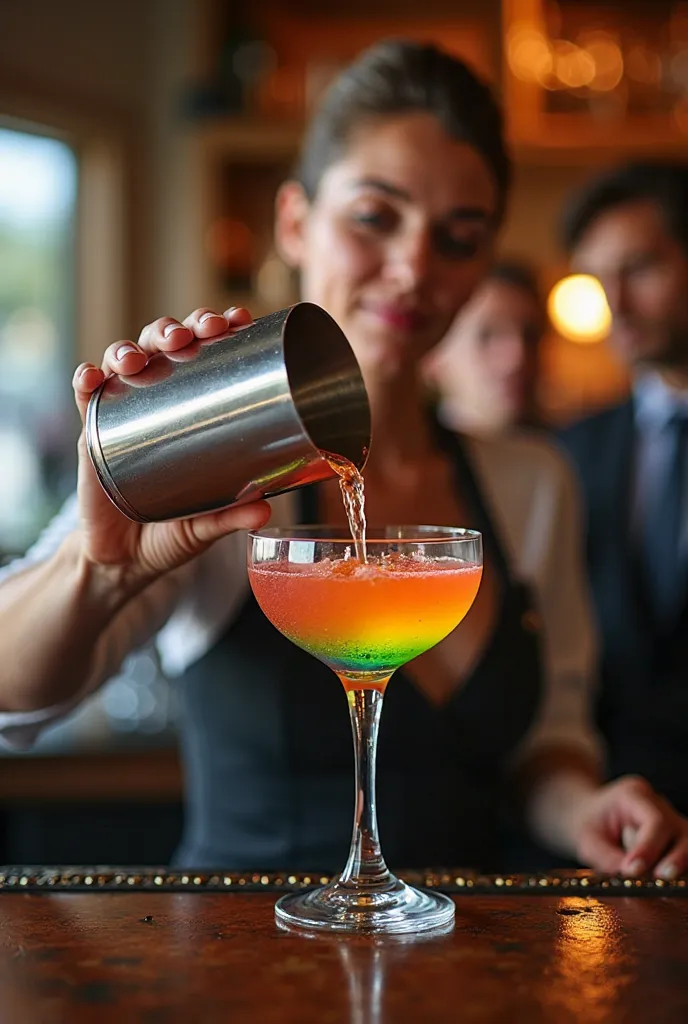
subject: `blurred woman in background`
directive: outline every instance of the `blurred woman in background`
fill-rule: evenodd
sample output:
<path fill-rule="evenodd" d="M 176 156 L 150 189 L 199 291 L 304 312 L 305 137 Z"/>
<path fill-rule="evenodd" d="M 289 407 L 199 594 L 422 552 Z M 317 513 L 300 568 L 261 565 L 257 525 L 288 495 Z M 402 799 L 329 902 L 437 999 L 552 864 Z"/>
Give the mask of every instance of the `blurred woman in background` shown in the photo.
<path fill-rule="evenodd" d="M 547 317 L 536 274 L 526 263 L 513 261 L 498 261 L 492 265 L 486 278 L 457 317 L 444 339 L 428 356 L 423 367 L 423 374 L 436 399 L 438 416 L 443 424 L 450 429 L 472 435 L 488 435 L 515 427 L 543 428 L 545 424 L 538 408 L 537 398 L 539 347 L 547 326 Z"/>

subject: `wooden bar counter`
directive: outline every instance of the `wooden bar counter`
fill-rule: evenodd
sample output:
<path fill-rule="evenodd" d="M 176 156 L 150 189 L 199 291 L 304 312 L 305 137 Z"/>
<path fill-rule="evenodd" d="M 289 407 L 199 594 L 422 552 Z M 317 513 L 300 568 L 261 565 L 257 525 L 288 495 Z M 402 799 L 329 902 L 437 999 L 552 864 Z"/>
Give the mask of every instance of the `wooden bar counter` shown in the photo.
<path fill-rule="evenodd" d="M 453 881 L 442 886 L 453 894 L 457 907 L 456 929 L 446 937 L 405 943 L 383 938 L 301 937 L 280 931 L 274 923 L 273 907 L 279 891 L 295 878 L 199 876 L 118 873 L 113 869 L 35 871 L 6 869 L 0 876 L 0 1020 L 9 1024 L 110 1024 L 207 1024 L 237 1022 L 313 1024 L 373 1024 L 444 1021 L 575 1024 L 675 1024 L 688 1021 L 688 889 L 596 879 L 583 875 Z"/>

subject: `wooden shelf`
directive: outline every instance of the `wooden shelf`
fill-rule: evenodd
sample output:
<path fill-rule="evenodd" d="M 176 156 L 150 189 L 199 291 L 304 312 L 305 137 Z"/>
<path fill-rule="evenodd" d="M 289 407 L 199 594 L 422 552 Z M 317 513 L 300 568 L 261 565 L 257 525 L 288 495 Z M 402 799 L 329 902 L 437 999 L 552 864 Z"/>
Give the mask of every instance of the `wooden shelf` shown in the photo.
<path fill-rule="evenodd" d="M 99 753 L 95 751 L 61 755 L 8 757 L 0 758 L 0 804 L 115 803 L 175 803 L 182 799 L 182 775 L 178 750 L 171 748 L 151 748 L 146 750 Z"/>
<path fill-rule="evenodd" d="M 293 158 L 298 151 L 304 127 L 299 123 L 287 121 L 269 121 L 251 118 L 225 119 L 198 126 L 193 130 L 193 138 L 203 150 L 207 157 L 224 157 L 235 162 L 253 161 L 257 159 L 280 160 Z"/>
<path fill-rule="evenodd" d="M 512 142 L 510 148 L 514 162 L 521 166 L 553 166 L 576 167 L 595 169 L 604 164 L 633 158 L 648 159 L 648 146 L 642 142 L 630 141 L 623 145 L 613 142 L 608 145 L 596 144 L 581 145 L 572 143 L 570 135 L 569 139 L 553 137 L 546 146 L 536 143 Z M 652 150 L 653 156 L 684 158 L 686 151 L 686 141 L 675 141 L 659 144 Z"/>

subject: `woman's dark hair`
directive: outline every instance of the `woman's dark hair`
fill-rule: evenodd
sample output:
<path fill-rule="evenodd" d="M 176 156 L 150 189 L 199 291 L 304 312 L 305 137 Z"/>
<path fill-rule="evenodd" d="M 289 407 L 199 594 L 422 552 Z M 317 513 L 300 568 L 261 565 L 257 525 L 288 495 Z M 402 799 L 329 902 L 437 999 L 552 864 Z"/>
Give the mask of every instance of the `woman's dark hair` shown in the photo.
<path fill-rule="evenodd" d="M 381 117 L 412 112 L 425 112 L 434 114 L 451 138 L 471 145 L 483 158 L 494 176 L 498 193 L 497 218 L 502 220 L 511 174 L 511 166 L 503 135 L 503 124 L 501 111 L 489 87 L 464 62 L 433 45 L 401 40 L 385 40 L 366 50 L 340 74 L 328 90 L 306 133 L 296 176 L 310 199 L 315 197 L 323 172 L 344 154 L 352 133 L 361 125 Z"/>
<path fill-rule="evenodd" d="M 495 280 L 509 285 L 524 292 L 534 300 L 535 304 L 543 310 L 544 318 L 544 301 L 537 274 L 534 268 L 523 261 L 510 259 L 501 259 L 492 264 L 486 276 L 486 280 Z"/>
<path fill-rule="evenodd" d="M 600 175 L 593 178 L 572 196 L 564 211 L 561 226 L 562 241 L 567 252 L 571 252 L 578 244 L 584 234 L 601 215 L 621 205 L 644 200 L 653 202 L 663 217 L 667 229 L 688 255 L 688 163 L 669 161 L 631 162 L 605 170 Z"/>
<path fill-rule="evenodd" d="M 533 347 L 538 346 L 549 322 L 546 304 L 540 285 L 537 272 L 533 266 L 523 260 L 503 258 L 492 263 L 483 282 L 497 281 L 505 284 L 526 294 L 533 302 L 538 312 L 539 330 L 537 337 L 533 337 Z"/>

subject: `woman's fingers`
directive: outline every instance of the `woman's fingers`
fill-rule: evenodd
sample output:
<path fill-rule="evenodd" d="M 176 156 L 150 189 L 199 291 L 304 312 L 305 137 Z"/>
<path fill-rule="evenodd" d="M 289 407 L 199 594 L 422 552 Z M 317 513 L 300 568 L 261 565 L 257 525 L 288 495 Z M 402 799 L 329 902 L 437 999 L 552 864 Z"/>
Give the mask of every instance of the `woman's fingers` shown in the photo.
<path fill-rule="evenodd" d="M 106 375 L 114 374 L 125 375 L 132 375 L 140 372 L 146 365 L 148 358 L 147 354 L 136 344 L 128 340 L 115 342 L 107 348 L 103 356 L 101 368 Z"/>
<path fill-rule="evenodd" d="M 205 340 L 228 333 L 229 325 L 227 319 L 223 314 L 206 307 L 201 307 L 185 318 L 183 323 L 197 338 Z"/>
<path fill-rule="evenodd" d="M 138 346 L 150 356 L 158 351 L 169 352 L 177 351 L 187 346 L 197 339 L 206 340 L 223 336 L 231 331 L 247 325 L 252 321 L 251 314 L 245 309 L 238 307 L 231 307 L 222 314 L 208 307 L 199 307 L 181 322 L 169 317 L 159 318 L 144 328 L 138 339 Z"/>
<path fill-rule="evenodd" d="M 132 375 L 142 371 L 149 357 L 157 352 L 174 352 L 186 347 L 196 339 L 206 340 L 224 335 L 251 322 L 251 315 L 246 309 L 232 308 L 221 314 L 204 306 L 196 310 L 182 323 L 170 317 L 162 317 L 143 328 L 136 343 L 128 340 L 118 341 L 109 346 L 103 357 L 101 368 L 105 374 Z"/>
<path fill-rule="evenodd" d="M 218 512 L 195 517 L 187 522 L 196 542 L 202 545 L 208 544 L 236 530 L 254 530 L 259 529 L 266 524 L 270 517 L 271 509 L 269 504 L 265 501 L 258 501 L 247 505 L 229 508 Z"/>
<path fill-rule="evenodd" d="M 118 341 L 109 346 L 104 353 L 100 370 L 91 363 L 82 363 L 76 370 L 72 381 L 77 406 L 83 423 L 90 397 L 106 376 L 113 374 L 130 376 L 143 371 L 150 356 L 159 351 L 174 352 L 187 346 L 197 339 L 206 340 L 222 336 L 246 326 L 252 322 L 251 312 L 241 307 L 231 307 L 221 314 L 207 307 L 201 307 L 188 316 L 182 323 L 170 317 L 162 317 L 149 324 L 141 331 L 137 343 L 127 340 Z"/>
<path fill-rule="evenodd" d="M 632 844 L 626 851 L 621 867 L 629 876 L 636 877 L 652 869 L 663 856 L 669 845 L 681 832 L 679 816 L 655 792 L 649 794 L 633 793 L 628 795 L 623 810 L 627 817 L 626 825 L 632 823 L 636 830 Z"/>
<path fill-rule="evenodd" d="M 248 325 L 254 321 L 249 310 L 243 307 L 231 307 L 224 311 L 223 315 L 227 320 L 230 329 L 235 330 Z"/>
<path fill-rule="evenodd" d="M 671 880 L 688 871 L 688 836 L 683 835 L 673 846 L 667 854 L 662 859 L 653 872 L 655 877 L 667 880 Z"/>
<path fill-rule="evenodd" d="M 185 347 L 194 341 L 194 334 L 188 327 L 171 317 L 161 317 L 144 327 L 139 335 L 138 344 L 142 350 L 151 355 L 159 351 L 173 352 Z"/>
<path fill-rule="evenodd" d="M 75 371 L 72 382 L 76 403 L 83 424 L 87 408 L 91 395 L 100 385 L 104 379 L 104 371 L 87 362 L 79 365 Z"/>
<path fill-rule="evenodd" d="M 652 869 L 665 852 L 675 833 L 669 822 L 654 819 L 639 830 L 638 837 L 633 847 L 625 854 L 621 867 L 623 873 L 630 877 L 637 877 Z"/>
<path fill-rule="evenodd" d="M 613 841 L 601 831 L 592 829 L 587 831 L 580 841 L 578 852 L 578 857 L 581 862 L 596 871 L 607 874 L 615 874 L 620 871 L 623 858 L 623 853 Z"/>

